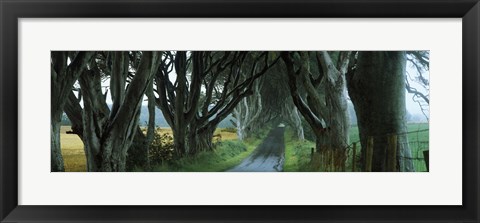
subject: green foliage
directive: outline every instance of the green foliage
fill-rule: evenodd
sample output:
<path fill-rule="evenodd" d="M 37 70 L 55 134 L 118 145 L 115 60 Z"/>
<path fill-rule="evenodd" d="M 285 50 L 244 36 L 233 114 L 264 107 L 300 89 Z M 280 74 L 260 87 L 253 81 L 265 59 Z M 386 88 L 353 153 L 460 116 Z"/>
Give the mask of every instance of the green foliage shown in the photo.
<path fill-rule="evenodd" d="M 237 165 L 253 151 L 260 142 L 261 141 L 254 141 L 250 143 L 245 143 L 235 140 L 227 140 L 220 143 L 214 151 L 201 152 L 195 156 L 191 157 L 184 157 L 180 159 L 162 163 L 158 165 L 154 165 L 152 169 L 153 172 L 223 172 Z M 137 171 L 143 171 L 138 169 L 137 169 Z"/>
<path fill-rule="evenodd" d="M 260 136 L 246 139 L 242 142 L 237 140 L 223 140 L 217 143 L 215 150 L 201 152 L 193 156 L 189 156 L 178 159 L 175 158 L 173 154 L 174 147 L 173 142 L 173 138 L 168 134 L 156 134 L 153 142 L 150 148 L 150 156 L 151 168 L 147 168 L 138 166 L 133 171 L 140 172 L 148 171 L 157 172 L 222 172 L 232 168 L 237 165 L 253 152 L 256 147 L 262 142 L 265 135 Z M 231 128 L 225 132 L 230 132 L 237 129 Z"/>
<path fill-rule="evenodd" d="M 315 148 L 315 143 L 306 137 L 309 140 L 301 141 L 297 140 L 293 135 L 294 134 L 291 128 L 287 128 L 285 139 L 286 139 L 285 157 L 284 172 L 307 172 L 312 171 L 309 164 L 311 157 L 311 148 Z M 428 123 L 412 124 L 407 124 L 407 131 L 412 133 L 408 134 L 409 145 L 412 152 L 414 165 L 417 172 L 426 171 L 426 167 L 423 158 L 423 151 L 428 149 L 429 133 L 430 132 L 426 131 L 429 127 Z M 353 125 L 350 129 L 350 144 L 357 142 L 357 148 L 356 152 L 357 158 L 356 171 L 360 171 L 359 161 L 361 150 L 358 127 Z M 347 172 L 352 170 L 352 152 L 350 149 L 346 163 L 346 170 Z M 304 130 L 307 132 L 305 127 Z"/>
<path fill-rule="evenodd" d="M 408 139 L 408 143 L 412 153 L 413 160 L 413 164 L 417 172 L 426 171 L 426 167 L 425 163 L 423 159 L 423 151 L 429 148 L 429 123 L 409 123 L 407 125 Z M 360 156 L 361 148 L 358 127 L 353 125 L 350 129 L 350 143 L 357 142 L 357 155 Z M 351 170 L 351 164 L 349 168 L 347 165 L 347 170 Z M 350 161 L 348 159 L 347 163 L 348 165 Z M 359 166 L 357 166 L 357 170 L 359 170 Z"/>
<path fill-rule="evenodd" d="M 247 135 L 247 139 L 245 139 L 246 142 L 251 141 L 258 140 L 263 141 L 269 132 L 270 130 L 270 128 L 255 128 L 248 132 Z"/>
<path fill-rule="evenodd" d="M 156 165 L 171 161 L 173 159 L 174 151 L 175 146 L 174 148 L 173 138 L 171 135 L 167 134 L 161 134 L 160 131 L 155 131 L 154 138 L 149 148 L 149 154 L 148 154 L 150 161 L 151 165 Z"/>
<path fill-rule="evenodd" d="M 293 135 L 294 134 L 291 128 L 287 128 L 285 139 L 287 139 L 285 147 L 285 160 L 283 172 L 306 172 L 311 171 L 309 163 L 311 158 L 310 156 L 311 152 L 311 148 L 315 148 L 315 143 L 306 140 L 304 141 L 297 140 Z"/>
<path fill-rule="evenodd" d="M 134 169 L 138 166 L 144 166 L 146 163 L 146 153 L 145 144 L 143 140 L 138 141 L 134 140 L 128 151 L 126 163 L 127 171 L 134 171 Z"/>

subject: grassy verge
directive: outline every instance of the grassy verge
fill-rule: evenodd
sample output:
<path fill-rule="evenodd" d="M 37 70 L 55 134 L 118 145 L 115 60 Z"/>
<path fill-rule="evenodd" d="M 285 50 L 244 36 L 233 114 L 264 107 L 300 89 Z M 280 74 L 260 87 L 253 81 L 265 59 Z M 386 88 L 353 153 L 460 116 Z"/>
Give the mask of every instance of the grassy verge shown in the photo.
<path fill-rule="evenodd" d="M 239 141 L 235 140 L 222 141 L 214 151 L 202 152 L 194 157 L 185 157 L 167 164 L 159 165 L 152 168 L 152 172 L 222 172 L 231 168 L 237 165 L 252 152 L 261 141 L 256 139 L 254 140 L 246 140 L 243 143 Z"/>
<path fill-rule="evenodd" d="M 188 157 L 174 162 L 169 165 L 161 165 L 153 167 L 153 171 L 169 171 L 167 172 L 182 171 L 189 172 L 193 171 L 214 172 L 227 170 L 238 164 L 252 152 L 261 142 L 263 138 L 263 133 L 259 134 L 252 138 L 246 140 L 242 143 L 237 140 L 236 133 L 220 128 L 216 130 L 215 135 L 220 134 L 222 141 L 217 147 L 215 151 L 202 153 L 197 156 L 199 157 Z M 61 142 L 62 154 L 64 158 L 65 168 L 65 172 L 86 172 L 86 160 L 82 142 L 77 135 L 69 134 L 65 133 L 70 130 L 70 126 L 61 126 Z M 167 128 L 161 128 L 159 131 L 163 134 L 171 134 L 171 129 Z M 137 171 L 145 171 L 141 169 L 137 169 Z"/>
<path fill-rule="evenodd" d="M 307 140 L 301 141 L 294 138 L 293 131 L 287 127 L 285 135 L 285 155 L 284 172 L 308 172 L 312 170 L 309 164 L 311 159 L 311 148 L 315 148 L 315 143 Z M 408 134 L 409 145 L 412 151 L 412 155 L 415 159 L 413 161 L 416 171 L 426 171 L 426 167 L 423 158 L 423 150 L 428 149 L 429 131 L 422 131 L 429 128 L 428 123 L 419 123 L 417 124 L 411 123 L 407 125 L 407 131 L 412 133 Z M 352 126 L 350 129 L 350 143 L 357 142 L 357 159 L 358 161 L 361 151 L 361 146 L 359 140 L 359 132 L 357 126 Z M 349 150 L 348 158 L 346 162 L 346 171 L 352 171 L 352 163 L 351 156 L 353 151 Z M 356 171 L 360 171 L 360 168 L 357 164 Z"/>
<path fill-rule="evenodd" d="M 413 160 L 413 164 L 417 172 L 426 171 L 426 167 L 425 162 L 423 159 L 423 151 L 429 148 L 429 123 L 408 123 L 407 126 L 408 145 L 411 149 Z M 360 156 L 361 150 L 362 149 L 359 140 L 358 127 L 353 125 L 350 129 L 350 142 L 357 142 L 357 156 Z M 351 166 L 351 161 L 347 159 L 347 164 Z M 351 167 L 347 167 L 347 170 L 351 170 Z"/>
<path fill-rule="evenodd" d="M 287 127 L 285 135 L 285 161 L 283 171 L 286 172 L 301 172 L 310 171 L 310 164 L 309 166 L 311 149 L 315 147 L 315 143 L 311 142 L 307 140 L 301 141 L 294 138 L 293 131 Z"/>

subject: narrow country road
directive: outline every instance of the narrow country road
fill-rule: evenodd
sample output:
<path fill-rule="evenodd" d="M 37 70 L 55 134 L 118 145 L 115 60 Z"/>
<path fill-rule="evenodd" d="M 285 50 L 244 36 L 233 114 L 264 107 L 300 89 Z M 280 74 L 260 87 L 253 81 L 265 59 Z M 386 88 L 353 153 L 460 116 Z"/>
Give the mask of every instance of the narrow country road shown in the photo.
<path fill-rule="evenodd" d="M 271 130 L 268 135 L 260 145 L 246 158 L 237 166 L 227 171 L 229 172 L 279 172 L 283 171 L 283 168 L 285 153 L 284 133 L 285 129 L 282 125 L 281 127 L 277 127 Z"/>

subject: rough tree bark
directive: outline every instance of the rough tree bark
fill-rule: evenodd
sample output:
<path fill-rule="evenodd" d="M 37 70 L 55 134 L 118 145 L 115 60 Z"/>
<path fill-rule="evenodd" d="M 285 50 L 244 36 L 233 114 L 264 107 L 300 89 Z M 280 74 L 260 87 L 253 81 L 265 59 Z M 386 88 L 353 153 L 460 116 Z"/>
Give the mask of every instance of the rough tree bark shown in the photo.
<path fill-rule="evenodd" d="M 284 109 L 282 109 L 282 117 L 286 118 L 287 121 L 289 125 L 293 127 L 295 132 L 296 138 L 303 141 L 305 139 L 304 135 L 304 131 L 300 114 L 298 110 L 293 103 L 289 102 L 291 103 L 286 103 Z"/>
<path fill-rule="evenodd" d="M 94 55 L 94 52 L 80 52 L 75 55 L 68 55 L 68 52 L 53 51 L 51 55 L 51 172 L 64 171 L 63 157 L 61 153 L 60 138 L 60 124 L 64 108 L 73 85 L 82 72 L 87 69 L 87 63 L 91 60 Z M 70 64 L 68 64 L 68 59 L 72 60 Z"/>
<path fill-rule="evenodd" d="M 346 159 L 346 152 L 349 142 L 349 138 L 350 118 L 348 113 L 347 98 L 346 83 L 345 76 L 349 62 L 351 52 L 347 51 L 335 52 L 337 60 L 333 61 L 335 57 L 331 57 L 331 53 L 325 51 L 317 52 L 318 60 L 324 75 L 326 110 L 326 115 L 324 119 L 327 124 L 328 129 L 324 133 L 326 138 L 328 138 L 328 144 L 323 146 L 333 150 L 338 151 L 336 162 L 342 162 L 342 166 Z"/>
<path fill-rule="evenodd" d="M 347 76 L 349 94 L 354 106 L 357 115 L 360 137 L 362 148 L 367 148 L 367 141 L 369 137 L 373 137 L 374 141 L 372 171 L 387 171 L 386 166 L 386 160 L 387 136 L 390 134 L 397 134 L 398 168 L 399 171 L 414 171 L 412 160 L 407 158 L 411 156 L 407 135 L 402 133 L 407 132 L 406 123 L 405 84 L 405 73 L 406 59 L 405 52 L 401 51 L 393 52 L 359 52 L 355 70 L 350 70 Z M 365 149 L 362 149 L 361 155 L 363 168 L 365 165 Z"/>
<path fill-rule="evenodd" d="M 124 87 L 127 79 L 129 68 L 128 52 L 114 52 L 110 86 L 111 90 L 113 104 L 111 113 L 106 103 L 105 97 L 102 93 L 100 84 L 101 80 L 100 73 L 93 70 L 82 74 L 79 80 L 82 90 L 84 103 L 83 120 L 83 137 L 84 145 L 87 157 L 87 167 L 88 171 L 117 172 L 122 171 L 126 171 L 126 159 L 128 151 L 137 132 L 138 122 L 138 118 L 142 99 L 148 85 L 152 79 L 154 73 L 158 68 L 160 60 L 160 54 L 155 52 L 143 52 L 142 58 L 138 68 L 126 91 Z"/>
<path fill-rule="evenodd" d="M 207 124 L 202 127 L 198 127 L 198 125 L 194 123 L 191 123 L 193 124 L 189 126 L 189 132 L 187 141 L 189 146 L 189 155 L 194 155 L 202 151 L 209 151 L 213 150 L 214 146 L 212 141 L 214 133 L 217 127 L 218 126 L 213 123 Z"/>
<path fill-rule="evenodd" d="M 160 70 L 156 74 L 156 78 L 157 92 L 160 98 L 156 99 L 157 105 L 161 110 L 168 124 L 171 126 L 173 135 L 176 155 L 180 157 L 184 156 L 188 151 L 186 139 L 189 126 L 196 114 L 200 96 L 201 90 L 202 72 L 201 74 L 203 64 L 201 58 L 204 52 L 192 52 L 192 62 L 193 70 L 190 76 L 190 85 L 188 85 L 187 72 L 187 51 L 177 51 L 175 56 L 169 53 L 163 61 Z M 169 65 L 174 65 L 175 70 L 177 77 L 174 85 L 169 78 L 170 70 Z M 170 61 L 166 62 L 168 58 Z"/>
<path fill-rule="evenodd" d="M 317 53 L 317 65 L 320 67 L 318 76 L 312 73 L 312 67 L 311 58 L 308 52 L 282 52 L 282 58 L 286 65 L 289 82 L 289 87 L 294 104 L 298 109 L 312 129 L 316 137 L 316 151 L 320 154 L 320 158 L 324 163 L 328 162 L 332 164 L 335 170 L 344 170 L 345 166 L 346 154 L 345 152 L 348 144 L 348 137 L 349 119 L 346 99 L 345 74 L 349 59 L 349 52 L 342 52 L 335 62 L 333 61 L 329 53 L 325 51 Z M 302 97 L 299 90 L 300 85 L 305 91 L 307 96 L 305 101 Z M 324 93 L 320 94 L 319 89 L 324 87 Z M 331 159 L 332 156 L 327 153 L 334 153 L 334 160 Z M 329 159 L 323 159 L 327 154 Z"/>
<path fill-rule="evenodd" d="M 293 102 L 289 91 L 284 89 L 288 89 L 288 78 L 285 74 L 284 67 L 277 63 L 263 78 L 262 76 L 263 82 L 260 88 L 262 104 L 261 116 L 257 117 L 250 128 L 254 132 L 265 127 L 270 125 L 274 127 L 281 123 L 287 124 L 292 127 L 294 132 L 293 138 L 304 140 L 304 134 L 301 117 Z M 253 107 L 255 105 L 249 105 Z"/>
<path fill-rule="evenodd" d="M 130 171 L 137 167 L 145 166 L 144 165 L 148 157 L 147 156 L 148 154 L 144 145 L 147 141 L 147 140 L 139 126 L 138 126 L 131 146 L 128 150 L 127 163 L 127 171 Z M 82 116 L 83 110 L 80 104 L 81 94 L 79 92 L 79 97 L 75 96 L 75 95 L 72 91 L 69 95 L 67 103 L 65 106 L 65 112 L 71 122 L 71 131 L 67 132 L 69 134 L 76 134 L 83 142 L 83 118 Z M 84 152 L 87 154 L 87 151 Z"/>
<path fill-rule="evenodd" d="M 195 117 L 193 126 L 198 128 L 190 130 L 190 137 L 196 137 L 195 144 L 190 144 L 191 154 L 213 149 L 212 136 L 219 123 L 226 118 L 245 97 L 250 96 L 254 93 L 252 89 L 255 83 L 272 67 L 277 63 L 279 57 L 270 58 L 268 52 L 254 53 L 245 54 L 245 51 L 235 54 L 240 56 L 245 55 L 242 59 L 238 60 L 234 56 L 230 61 L 231 66 L 228 74 L 224 81 L 219 83 L 223 86 L 222 91 L 211 109 L 208 109 L 209 105 L 212 104 L 212 100 L 206 100 L 200 110 L 197 114 L 202 114 Z M 206 89 L 219 84 L 214 81 L 207 84 Z M 218 63 L 220 67 L 214 70 L 217 72 L 222 69 L 222 63 Z M 212 92 L 208 92 L 206 97 L 212 99 Z M 205 72 L 206 75 L 210 72 Z"/>
<path fill-rule="evenodd" d="M 278 59 L 269 64 L 268 52 L 264 52 L 255 57 L 253 65 L 246 68 L 242 67 L 248 52 L 216 52 L 193 51 L 189 59 L 191 63 L 192 73 L 187 76 L 187 63 L 186 52 L 177 52 L 175 58 L 171 52 L 166 52 L 166 56 L 156 77 L 158 99 L 156 100 L 166 120 L 172 128 L 176 150 L 178 156 L 193 155 L 199 152 L 213 149 L 212 138 L 214 132 L 219 123 L 228 116 L 242 99 L 252 93 L 251 89 L 256 79 L 265 73 Z M 168 76 L 174 64 L 177 75 L 177 79 L 172 83 Z M 206 92 L 200 98 L 202 85 Z"/>
<path fill-rule="evenodd" d="M 318 92 L 311 80 L 313 78 L 310 72 L 310 60 L 307 52 L 300 52 L 299 56 L 292 52 L 282 52 L 282 58 L 287 68 L 288 84 L 292 99 L 298 110 L 303 116 L 312 129 L 317 139 L 316 145 L 316 150 L 320 151 L 324 142 L 324 132 L 327 130 L 323 120 L 326 115 L 324 98 L 320 97 Z M 307 101 L 302 97 L 298 86 L 302 86 L 307 95 Z M 297 56 L 297 58 L 293 57 Z"/>
<path fill-rule="evenodd" d="M 79 97 L 75 96 L 74 92 L 72 91 L 71 91 L 68 96 L 67 102 L 64 108 L 64 111 L 66 114 L 71 123 L 71 131 L 66 133 L 72 134 L 76 134 L 81 138 L 79 139 L 83 139 L 83 127 L 82 108 L 80 105 L 81 97 L 81 93 L 79 93 Z"/>
<path fill-rule="evenodd" d="M 150 146 L 154 138 L 156 129 L 155 128 L 155 98 L 153 88 L 154 83 L 152 80 L 147 89 L 146 95 L 148 99 L 148 110 L 149 116 L 148 125 L 145 142 L 146 164 L 147 169 L 151 169 L 149 154 Z"/>
<path fill-rule="evenodd" d="M 248 97 L 243 98 L 239 104 L 235 108 L 232 113 L 234 118 L 236 119 L 235 125 L 237 129 L 237 135 L 239 140 L 242 141 L 248 136 L 249 131 L 252 127 L 252 125 L 258 118 L 262 112 L 262 97 L 260 93 L 260 89 L 263 83 L 263 79 L 259 79 L 261 80 L 256 81 L 254 85 L 253 91 L 253 95 Z"/>

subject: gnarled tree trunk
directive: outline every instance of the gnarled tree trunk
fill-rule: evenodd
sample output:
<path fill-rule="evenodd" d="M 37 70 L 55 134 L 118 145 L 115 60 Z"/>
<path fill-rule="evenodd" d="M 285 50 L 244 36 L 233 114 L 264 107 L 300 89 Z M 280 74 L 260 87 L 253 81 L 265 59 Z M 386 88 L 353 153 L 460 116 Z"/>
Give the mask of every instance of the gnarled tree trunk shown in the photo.
<path fill-rule="evenodd" d="M 406 131 L 405 79 L 406 59 L 405 52 L 401 51 L 391 52 L 379 52 L 358 52 L 358 59 L 355 70 L 350 72 L 348 76 L 348 82 L 349 94 L 352 100 L 357 116 L 362 150 L 361 154 L 362 158 L 362 164 L 365 169 L 365 162 L 367 143 L 368 138 L 373 137 L 374 142 L 373 151 L 373 162 L 372 171 L 387 171 L 386 164 L 387 149 L 388 147 L 387 137 L 390 133 L 398 135 L 397 140 L 397 158 L 398 162 L 397 166 L 399 171 L 414 171 L 411 155 Z"/>
<path fill-rule="evenodd" d="M 216 125 L 207 125 L 206 127 L 200 128 L 195 128 L 195 126 L 191 126 L 193 131 L 190 131 L 188 137 L 188 142 L 189 152 L 188 150 L 189 155 L 194 155 L 200 152 L 205 151 L 212 151 L 214 148 L 213 141 L 212 141 L 214 133 L 216 129 Z"/>
<path fill-rule="evenodd" d="M 237 136 L 240 141 L 242 141 L 247 137 L 250 132 L 252 128 L 252 124 L 256 121 L 262 112 L 262 97 L 260 93 L 260 89 L 263 81 L 263 78 L 255 82 L 253 91 L 254 91 L 253 95 L 248 97 L 243 98 L 239 104 L 235 108 L 232 114 L 236 120 Z"/>
<path fill-rule="evenodd" d="M 87 63 L 94 56 L 94 52 L 80 52 L 75 55 L 68 55 L 68 52 L 61 52 L 53 51 L 51 57 L 51 171 L 55 172 L 58 171 L 64 171 L 63 156 L 62 158 L 60 143 L 60 130 L 61 116 L 62 118 L 64 108 L 73 85 L 82 72 L 87 69 Z M 71 63 L 67 64 L 70 56 Z"/>
<path fill-rule="evenodd" d="M 326 170 L 340 171 L 345 169 L 346 151 L 348 144 L 349 116 L 348 116 L 345 80 L 345 74 L 349 59 L 350 52 L 344 52 L 338 53 L 335 62 L 327 51 L 317 52 L 317 62 L 319 73 L 318 75 L 313 74 L 312 68 L 311 57 L 307 52 L 299 52 L 297 53 L 285 52 L 281 54 L 286 66 L 289 80 L 289 87 L 293 101 L 298 109 L 310 126 L 316 137 L 316 150 L 323 166 L 332 168 L 322 168 Z M 305 90 L 307 96 L 305 101 L 301 96 L 298 87 L 300 86 Z M 319 93 L 322 88 L 324 93 Z"/>
<path fill-rule="evenodd" d="M 297 109 L 294 104 L 290 102 L 291 103 L 286 103 L 285 106 L 282 111 L 282 115 L 287 121 L 290 126 L 294 128 L 295 133 L 295 137 L 299 140 L 303 140 L 305 139 L 303 126 L 302 123 L 301 117 Z"/>
<path fill-rule="evenodd" d="M 60 121 L 55 120 L 54 121 L 52 117 L 51 126 L 51 171 L 53 172 L 64 171 L 64 165 L 63 158 L 61 153 L 60 140 Z"/>
<path fill-rule="evenodd" d="M 346 152 L 348 147 L 349 141 L 350 118 L 348 112 L 347 100 L 346 81 L 345 76 L 351 52 L 346 51 L 333 53 L 322 51 L 317 58 L 325 76 L 325 96 L 327 115 L 324 119 L 328 126 L 326 131 L 324 133 L 329 142 L 327 146 L 334 154 L 335 168 L 340 168 L 340 170 L 344 171 L 346 158 Z M 338 62 L 332 61 L 335 57 Z"/>
<path fill-rule="evenodd" d="M 212 149 L 211 137 L 219 123 L 228 116 L 243 98 L 252 94 L 251 89 L 256 80 L 277 62 L 278 58 L 270 62 L 268 52 L 257 53 L 239 52 L 229 52 L 221 53 L 197 51 L 192 51 L 190 57 L 192 72 L 187 79 L 187 52 L 176 51 L 175 57 L 173 52 L 165 52 L 166 58 L 156 78 L 158 99 L 157 104 L 160 108 L 166 120 L 172 128 L 177 155 L 194 154 L 198 152 Z M 172 70 L 173 63 L 177 74 L 176 80 L 172 83 L 168 75 Z M 202 86 L 206 92 L 201 92 Z M 199 139 L 194 141 L 191 137 Z M 199 135 L 205 136 L 200 139 Z M 203 98 L 199 96 L 204 93 Z"/>
<path fill-rule="evenodd" d="M 148 125 L 145 142 L 146 163 L 145 165 L 149 170 L 150 168 L 150 160 L 149 155 L 150 145 L 152 142 L 154 138 L 156 129 L 155 126 L 155 98 L 153 88 L 154 82 L 152 81 L 149 85 L 147 89 L 146 95 L 148 98 L 148 108 L 149 116 Z"/>
<path fill-rule="evenodd" d="M 148 85 L 152 80 L 153 75 L 157 70 L 160 59 L 160 54 L 151 52 L 142 52 L 142 59 L 136 72 L 127 89 L 124 88 L 129 67 L 128 52 L 116 52 L 114 53 L 110 87 L 113 101 L 112 112 L 110 112 L 106 104 L 105 97 L 102 93 L 100 83 L 100 72 L 88 72 L 83 74 L 80 79 L 80 83 L 84 98 L 84 103 L 83 122 L 84 128 L 83 137 L 84 145 L 87 157 L 87 165 L 88 171 L 101 171 L 108 172 L 112 171 L 117 172 L 126 171 L 126 164 L 127 154 L 138 129 L 138 120 L 142 99 Z"/>

